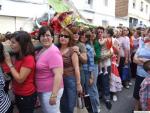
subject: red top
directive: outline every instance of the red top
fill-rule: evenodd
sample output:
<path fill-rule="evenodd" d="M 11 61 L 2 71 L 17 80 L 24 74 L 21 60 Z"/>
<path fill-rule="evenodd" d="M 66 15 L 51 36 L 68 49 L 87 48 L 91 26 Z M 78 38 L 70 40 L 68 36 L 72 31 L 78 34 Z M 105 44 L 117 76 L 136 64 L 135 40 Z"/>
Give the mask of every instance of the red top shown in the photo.
<path fill-rule="evenodd" d="M 16 60 L 14 65 L 15 65 L 16 70 L 19 72 L 20 72 L 21 67 L 23 67 L 30 68 L 31 70 L 30 74 L 28 75 L 26 79 L 23 83 L 18 83 L 14 78 L 13 81 L 13 85 L 12 83 L 14 93 L 17 95 L 22 96 L 27 96 L 33 94 L 35 91 L 35 85 L 34 81 L 35 71 L 35 60 L 33 56 L 31 55 L 27 55 L 29 56 L 25 56 L 23 59 L 19 60 Z"/>
<path fill-rule="evenodd" d="M 5 73 L 9 73 L 10 71 L 10 70 L 6 63 L 4 61 L 1 65 L 4 72 Z"/>

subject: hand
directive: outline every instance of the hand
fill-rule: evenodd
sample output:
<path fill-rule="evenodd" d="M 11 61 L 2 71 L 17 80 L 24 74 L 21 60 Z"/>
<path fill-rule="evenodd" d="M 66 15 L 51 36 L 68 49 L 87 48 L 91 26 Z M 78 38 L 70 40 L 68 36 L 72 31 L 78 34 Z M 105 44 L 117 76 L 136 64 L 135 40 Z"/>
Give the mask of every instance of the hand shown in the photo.
<path fill-rule="evenodd" d="M 50 97 L 49 104 L 52 105 L 56 105 L 57 97 Z"/>
<path fill-rule="evenodd" d="M 125 60 L 125 65 L 128 64 L 128 59 Z"/>
<path fill-rule="evenodd" d="M 92 86 L 94 82 L 94 78 L 90 78 L 89 81 L 89 86 Z"/>
<path fill-rule="evenodd" d="M 77 84 L 77 93 L 80 94 L 84 91 L 83 90 L 81 84 Z"/>
<path fill-rule="evenodd" d="M 139 58 L 140 61 L 144 63 L 145 62 L 149 60 L 150 60 L 150 59 L 144 58 Z"/>
<path fill-rule="evenodd" d="M 5 63 L 9 66 L 10 65 L 12 65 L 11 57 L 10 57 L 9 53 L 5 51 L 4 54 L 5 59 Z"/>
<path fill-rule="evenodd" d="M 73 51 L 77 53 L 78 55 L 80 53 L 79 48 L 78 46 L 73 46 Z"/>

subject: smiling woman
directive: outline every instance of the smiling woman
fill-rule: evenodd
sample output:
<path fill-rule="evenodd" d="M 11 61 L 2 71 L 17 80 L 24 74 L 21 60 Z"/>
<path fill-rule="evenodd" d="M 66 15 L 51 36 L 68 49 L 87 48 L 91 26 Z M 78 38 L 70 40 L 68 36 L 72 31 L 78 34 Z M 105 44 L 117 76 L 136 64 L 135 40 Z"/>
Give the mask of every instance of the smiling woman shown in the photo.
<path fill-rule="evenodd" d="M 35 81 L 37 89 L 38 94 L 40 101 L 42 107 L 43 113 L 59 113 L 60 98 L 61 98 L 63 91 L 63 83 L 62 79 L 63 69 L 63 63 L 62 56 L 60 52 L 57 47 L 53 44 L 53 38 L 51 34 L 52 34 L 49 28 L 45 26 L 39 29 L 38 40 L 42 43 L 43 47 L 41 50 L 37 52 L 36 57 L 36 72 Z"/>
<path fill-rule="evenodd" d="M 78 94 L 82 92 L 82 88 L 80 80 L 80 76 L 79 63 L 79 59 L 77 53 L 73 51 L 73 50 L 70 44 L 71 39 L 73 35 L 69 29 L 64 29 L 61 32 L 60 36 L 59 34 L 59 48 L 61 52 L 63 59 L 64 73 L 63 71 L 64 88 L 63 96 L 62 97 L 60 107 L 61 109 L 61 113 L 73 113 L 76 102 L 77 92 Z"/>

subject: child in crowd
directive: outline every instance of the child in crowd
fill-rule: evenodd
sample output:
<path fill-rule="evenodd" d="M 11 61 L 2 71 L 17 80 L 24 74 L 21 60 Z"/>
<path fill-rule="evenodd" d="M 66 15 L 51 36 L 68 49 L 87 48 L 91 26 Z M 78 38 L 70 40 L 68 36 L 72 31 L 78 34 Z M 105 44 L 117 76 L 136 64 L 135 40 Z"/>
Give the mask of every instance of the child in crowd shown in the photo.
<path fill-rule="evenodd" d="M 103 72 L 102 71 L 102 67 L 104 67 L 104 76 L 106 74 L 108 74 L 107 68 L 107 64 L 108 60 L 113 53 L 112 45 L 112 41 L 111 37 L 107 36 L 107 29 L 106 32 L 104 36 L 105 37 L 100 38 L 99 40 L 99 44 L 100 44 L 102 48 L 101 49 L 100 61 L 99 66 L 99 74 L 102 74 Z"/>

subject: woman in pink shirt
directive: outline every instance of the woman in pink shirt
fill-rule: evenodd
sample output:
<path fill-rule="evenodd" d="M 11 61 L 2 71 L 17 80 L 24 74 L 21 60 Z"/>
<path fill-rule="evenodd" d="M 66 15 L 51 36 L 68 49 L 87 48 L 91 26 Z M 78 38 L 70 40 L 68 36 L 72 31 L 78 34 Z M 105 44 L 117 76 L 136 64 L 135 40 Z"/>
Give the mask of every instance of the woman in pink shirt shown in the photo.
<path fill-rule="evenodd" d="M 39 30 L 38 38 L 41 43 L 43 46 L 43 48 L 37 53 L 36 58 L 36 75 L 35 80 L 37 88 L 37 90 L 43 113 L 60 113 L 59 107 L 60 105 L 60 99 L 62 95 L 63 91 L 63 81 L 62 77 L 63 73 L 63 62 L 61 54 L 58 48 L 52 43 L 53 39 L 50 31 L 48 27 L 41 27 Z"/>

